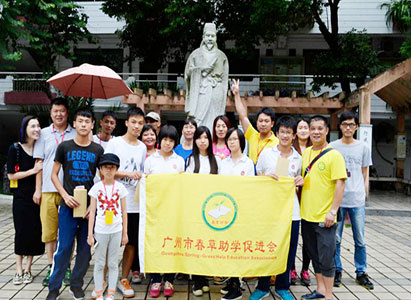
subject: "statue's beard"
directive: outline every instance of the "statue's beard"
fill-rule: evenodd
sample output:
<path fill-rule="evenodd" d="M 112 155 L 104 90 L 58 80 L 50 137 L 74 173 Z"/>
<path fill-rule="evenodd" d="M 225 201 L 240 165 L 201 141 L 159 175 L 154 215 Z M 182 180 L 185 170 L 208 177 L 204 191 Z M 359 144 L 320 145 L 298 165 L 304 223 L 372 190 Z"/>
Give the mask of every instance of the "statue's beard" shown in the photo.
<path fill-rule="evenodd" d="M 215 43 L 211 41 L 212 42 L 205 42 L 205 44 L 208 50 L 210 51 L 214 48 L 215 44 Z"/>

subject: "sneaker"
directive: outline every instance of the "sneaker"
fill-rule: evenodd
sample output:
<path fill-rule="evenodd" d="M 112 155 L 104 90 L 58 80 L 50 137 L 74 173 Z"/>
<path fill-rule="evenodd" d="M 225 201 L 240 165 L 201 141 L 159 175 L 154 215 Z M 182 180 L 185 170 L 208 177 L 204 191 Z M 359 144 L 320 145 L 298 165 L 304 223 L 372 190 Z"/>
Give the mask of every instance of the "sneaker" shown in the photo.
<path fill-rule="evenodd" d="M 82 288 L 78 287 L 70 287 L 69 289 L 69 293 L 73 295 L 73 299 L 76 300 L 83 300 L 85 296 L 85 294 Z"/>
<path fill-rule="evenodd" d="M 141 284 L 142 282 L 142 277 L 143 279 L 142 273 L 141 275 L 139 271 L 133 271 L 132 274 L 131 282 L 134 284 Z"/>
<path fill-rule="evenodd" d="M 106 297 L 105 300 L 114 300 L 115 298 L 114 299 L 115 290 L 108 289 L 108 292 Z"/>
<path fill-rule="evenodd" d="M 226 283 L 225 287 L 221 288 L 220 293 L 224 295 L 226 295 L 233 289 L 233 285 L 231 277 Z"/>
<path fill-rule="evenodd" d="M 161 283 L 152 283 L 150 289 L 150 296 L 153 298 L 158 298 L 160 294 L 161 290 Z"/>
<path fill-rule="evenodd" d="M 51 267 L 49 267 L 49 268 L 44 279 L 43 278 L 42 285 L 45 287 L 47 287 L 49 284 L 50 275 L 51 271 Z"/>
<path fill-rule="evenodd" d="M 337 270 L 336 269 L 334 278 L 334 282 L 333 286 L 336 287 L 341 287 L 342 283 L 342 272 Z"/>
<path fill-rule="evenodd" d="M 208 279 L 204 277 L 202 281 L 202 291 L 206 293 L 210 291 Z"/>
<path fill-rule="evenodd" d="M 214 284 L 218 285 L 222 285 L 227 281 L 229 280 L 229 277 L 214 277 Z"/>
<path fill-rule="evenodd" d="M 368 274 L 364 273 L 360 273 L 362 274 L 357 274 L 356 278 L 356 282 L 360 285 L 369 290 L 373 290 L 374 289 L 374 285 L 373 284 L 370 280 Z"/>
<path fill-rule="evenodd" d="M 134 291 L 131 287 L 130 285 L 130 281 L 128 279 L 124 278 L 118 284 L 118 288 L 119 290 L 122 294 L 124 298 L 131 298 L 135 296 Z"/>
<path fill-rule="evenodd" d="M 297 278 L 297 273 L 295 269 L 291 271 L 291 285 L 296 285 L 298 277 Z"/>
<path fill-rule="evenodd" d="M 285 300 L 294 300 L 294 298 L 289 291 L 290 290 L 275 290 L 276 297 L 277 295 L 280 299 Z"/>
<path fill-rule="evenodd" d="M 312 293 L 303 295 L 301 298 L 302 299 L 325 299 L 325 296 L 324 295 L 320 293 L 315 290 Z"/>
<path fill-rule="evenodd" d="M 174 292 L 174 288 L 173 284 L 168 281 L 166 281 L 164 285 L 164 288 L 163 293 L 165 297 L 170 297 L 172 296 Z"/>
<path fill-rule="evenodd" d="M 13 284 L 15 285 L 19 285 L 23 283 L 23 276 L 22 274 L 16 273 L 13 279 Z"/>
<path fill-rule="evenodd" d="M 46 300 L 57 300 L 57 298 L 59 294 L 59 290 L 52 290 L 54 291 L 49 291 L 48 296 L 47 294 Z"/>
<path fill-rule="evenodd" d="M 196 296 L 201 296 L 203 295 L 203 291 L 202 286 L 203 286 L 202 281 L 198 280 L 196 280 L 195 282 L 194 280 L 193 290 L 193 294 Z"/>
<path fill-rule="evenodd" d="M 240 288 L 234 284 L 232 290 L 221 298 L 223 300 L 234 300 L 241 299 L 242 297 L 242 292 Z"/>
<path fill-rule="evenodd" d="M 97 297 L 97 294 L 94 289 L 91 294 L 91 298 L 94 299 L 98 298 Z M 103 295 L 105 291 L 107 289 L 107 285 L 106 281 L 103 281 Z"/>
<path fill-rule="evenodd" d="M 28 284 L 32 282 L 33 281 L 33 277 L 30 271 L 29 272 L 25 272 L 23 275 L 23 283 Z"/>
<path fill-rule="evenodd" d="M 255 289 L 253 293 L 250 295 L 249 300 L 260 300 L 270 296 L 270 295 L 269 291 L 263 291 L 259 289 Z"/>
<path fill-rule="evenodd" d="M 63 280 L 63 285 L 66 286 L 70 286 L 70 285 L 71 269 L 69 268 L 67 268 L 64 279 Z"/>
<path fill-rule="evenodd" d="M 310 276 L 308 270 L 302 270 L 300 274 L 300 279 L 303 285 L 308 286 L 310 286 L 311 282 Z"/>

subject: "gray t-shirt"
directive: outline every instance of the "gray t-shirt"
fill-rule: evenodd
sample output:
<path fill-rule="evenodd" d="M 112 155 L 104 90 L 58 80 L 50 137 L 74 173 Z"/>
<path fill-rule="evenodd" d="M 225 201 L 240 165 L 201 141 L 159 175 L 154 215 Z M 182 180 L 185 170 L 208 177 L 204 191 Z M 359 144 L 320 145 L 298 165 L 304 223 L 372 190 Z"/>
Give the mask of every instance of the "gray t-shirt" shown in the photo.
<path fill-rule="evenodd" d="M 46 127 L 41 130 L 40 138 L 35 143 L 33 153 L 33 157 L 43 159 L 42 186 L 42 193 L 51 192 L 58 192 L 51 180 L 51 174 L 54 163 L 55 155 L 57 147 L 60 144 L 64 141 L 73 140 L 76 136 L 76 131 L 69 124 L 64 132 L 65 133 L 61 133 L 53 127 L 53 123 L 50 126 Z M 62 183 L 63 181 L 63 173 L 62 168 L 59 173 L 59 178 Z"/>
<path fill-rule="evenodd" d="M 348 178 L 345 182 L 344 196 L 341 205 L 341 207 L 347 208 L 360 207 L 365 205 L 365 200 L 366 196 L 362 168 L 367 167 L 372 165 L 371 155 L 368 147 L 363 141 L 356 140 L 354 144 L 347 145 L 342 143 L 341 140 L 337 140 L 330 143 L 332 147 L 341 153 L 344 158 L 347 170 L 347 174 Z"/>

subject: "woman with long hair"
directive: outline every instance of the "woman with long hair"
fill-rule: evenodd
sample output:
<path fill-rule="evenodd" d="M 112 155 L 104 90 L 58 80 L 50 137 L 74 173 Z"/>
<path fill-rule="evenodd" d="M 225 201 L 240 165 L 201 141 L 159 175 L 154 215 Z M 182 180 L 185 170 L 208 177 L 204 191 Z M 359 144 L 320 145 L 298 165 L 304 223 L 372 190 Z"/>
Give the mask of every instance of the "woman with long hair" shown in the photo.
<path fill-rule="evenodd" d="M 33 195 L 35 191 L 35 180 L 36 174 L 42 170 L 42 162 L 35 162 L 33 155 L 34 142 L 39 139 L 41 130 L 39 122 L 37 118 L 32 116 L 25 116 L 22 121 L 20 133 L 20 142 L 11 145 L 8 152 L 7 171 L 7 175 L 12 184 L 14 184 L 13 193 L 13 219 L 15 231 L 15 241 L 14 245 L 16 257 L 16 273 L 13 280 L 13 284 L 17 285 L 31 283 L 33 279 L 31 272 L 31 268 L 33 256 L 44 254 L 45 245 L 41 240 L 42 231 L 41 227 L 39 203 L 33 203 Z M 23 259 L 26 255 L 26 263 L 23 270 Z"/>
<path fill-rule="evenodd" d="M 225 138 L 228 131 L 231 127 L 231 123 L 227 117 L 228 116 L 221 115 L 216 117 L 213 123 L 213 141 L 212 145 L 213 153 L 218 156 L 222 159 L 224 159 L 230 155 L 230 152 L 225 142 Z"/>

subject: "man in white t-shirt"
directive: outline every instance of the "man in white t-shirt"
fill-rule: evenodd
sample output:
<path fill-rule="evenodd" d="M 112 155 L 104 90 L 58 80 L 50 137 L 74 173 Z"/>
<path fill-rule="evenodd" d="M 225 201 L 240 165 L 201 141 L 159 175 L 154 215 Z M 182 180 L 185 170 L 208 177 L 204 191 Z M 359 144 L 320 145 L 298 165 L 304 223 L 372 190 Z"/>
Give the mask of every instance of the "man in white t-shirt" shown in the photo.
<path fill-rule="evenodd" d="M 93 141 L 101 146 L 105 149 L 109 141 L 113 138 L 112 134 L 116 127 L 117 117 L 115 113 L 112 111 L 108 110 L 103 112 L 102 117 L 99 123 L 101 131 L 93 136 Z"/>
<path fill-rule="evenodd" d="M 277 180 L 282 176 L 294 177 L 296 186 L 300 186 L 304 183 L 301 173 L 302 158 L 296 150 L 291 146 L 296 134 L 297 122 L 292 116 L 283 116 L 277 122 L 277 128 L 276 135 L 279 139 L 279 144 L 273 147 L 265 149 L 262 151 L 257 162 L 256 168 L 258 176 L 270 176 Z M 290 272 L 295 259 L 298 241 L 300 218 L 300 209 L 297 195 L 296 193 L 294 199 L 290 245 L 286 271 L 276 277 L 275 288 L 276 294 L 282 299 L 294 299 L 289 291 L 290 283 Z M 261 299 L 269 295 L 270 281 L 270 276 L 266 277 L 261 277 L 255 290 L 250 297 L 251 300 L 256 300 Z"/>
<path fill-rule="evenodd" d="M 138 241 L 139 219 L 139 204 L 135 197 L 137 186 L 144 168 L 144 161 L 146 156 L 147 150 L 146 146 L 138 138 L 144 125 L 144 113 L 140 108 L 137 107 L 128 109 L 126 123 L 127 131 L 125 135 L 111 139 L 105 149 L 105 153 L 115 153 L 120 159 L 120 166 L 116 174 L 116 179 L 122 183 L 129 192 L 126 199 L 128 219 L 128 235 L 129 241 L 124 250 L 122 266 L 122 273 L 118 288 L 125 298 L 134 297 L 134 292 L 130 285 L 128 278 L 129 273 L 131 269 L 135 255 L 138 255 Z"/>

